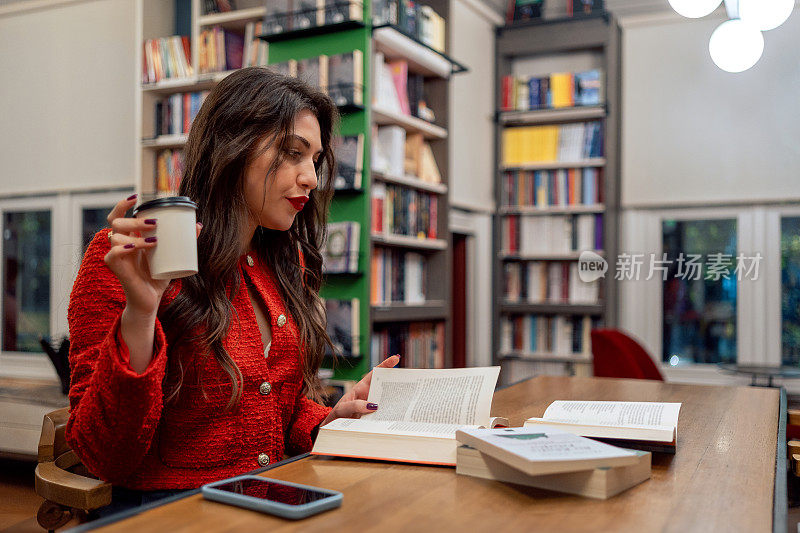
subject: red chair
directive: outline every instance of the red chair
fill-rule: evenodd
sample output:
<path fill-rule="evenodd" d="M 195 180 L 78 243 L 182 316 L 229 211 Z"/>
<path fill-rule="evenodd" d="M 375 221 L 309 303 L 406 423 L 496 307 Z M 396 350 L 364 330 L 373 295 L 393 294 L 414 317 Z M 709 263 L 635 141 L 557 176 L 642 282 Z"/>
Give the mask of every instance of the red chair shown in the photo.
<path fill-rule="evenodd" d="M 635 340 L 623 332 L 613 329 L 596 329 L 591 332 L 591 339 L 593 359 L 593 372 L 596 377 L 632 378 L 664 381 L 663 376 L 645 349 Z"/>

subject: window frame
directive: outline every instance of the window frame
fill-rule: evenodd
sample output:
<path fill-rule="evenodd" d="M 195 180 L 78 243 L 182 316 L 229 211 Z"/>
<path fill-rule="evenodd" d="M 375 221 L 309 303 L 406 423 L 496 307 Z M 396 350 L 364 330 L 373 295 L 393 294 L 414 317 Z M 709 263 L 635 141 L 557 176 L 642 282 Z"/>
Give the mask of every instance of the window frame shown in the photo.
<path fill-rule="evenodd" d="M 56 192 L 45 195 L 26 197 L 0 198 L 0 222 L 7 212 L 49 210 L 51 214 L 50 327 L 51 337 L 56 339 L 68 334 L 67 312 L 70 292 L 80 266 L 82 241 L 82 209 L 112 206 L 133 192 L 133 188 L 127 187 L 123 189 L 111 189 L 94 192 Z M 45 352 L 19 352 L 3 351 L 0 343 L 0 377 L 54 380 L 58 377 Z M 0 299 L 0 316 L 4 313 L 2 297 Z M 3 252 L 3 239 L 0 239 L 0 258 Z M 2 263 L 0 265 L 0 276 L 5 276 Z"/>
<path fill-rule="evenodd" d="M 767 208 L 763 206 L 745 207 L 698 207 L 651 209 L 632 209 L 623 211 L 622 244 L 621 252 L 653 254 L 660 258 L 663 251 L 663 221 L 668 220 L 695 220 L 734 219 L 736 223 L 736 253 L 753 254 L 760 251 L 763 257 L 757 280 L 737 280 L 736 328 L 737 362 L 741 364 L 768 365 L 778 352 L 765 350 L 769 337 L 767 326 L 772 318 L 767 313 L 757 311 L 767 309 L 768 301 L 766 289 L 777 275 L 779 285 L 779 273 L 771 272 L 766 268 L 775 252 L 766 250 L 767 239 L 766 216 Z M 652 280 L 618 281 L 620 326 L 633 334 L 643 342 L 667 381 L 694 383 L 731 384 L 745 384 L 750 381 L 748 377 L 723 374 L 716 365 L 700 363 L 672 366 L 663 361 L 663 289 L 661 276 L 654 276 Z M 616 266 L 616 258 L 609 258 L 609 271 L 613 272 Z M 773 243 L 779 256 L 779 240 Z M 646 269 L 644 268 L 640 278 L 646 278 Z M 778 299 L 777 313 L 781 312 Z"/>

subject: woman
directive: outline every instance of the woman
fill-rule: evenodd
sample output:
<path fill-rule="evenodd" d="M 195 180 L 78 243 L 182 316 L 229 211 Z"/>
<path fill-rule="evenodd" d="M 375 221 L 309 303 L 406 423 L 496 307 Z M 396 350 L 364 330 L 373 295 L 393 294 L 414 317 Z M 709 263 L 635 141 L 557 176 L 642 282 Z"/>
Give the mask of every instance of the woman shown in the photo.
<path fill-rule="evenodd" d="M 158 225 L 158 220 L 125 218 L 124 213 L 136 203 L 135 195 L 117 204 L 108 217 L 111 228 L 98 233 L 87 251 L 72 293 L 69 308 L 72 380 L 67 440 L 91 473 L 118 486 L 143 491 L 191 488 L 256 469 L 311 448 L 318 427 L 338 417 L 358 417 L 378 407 L 366 402 L 371 373 L 331 410 L 307 398 L 319 398 L 318 370 L 326 342 L 324 310 L 319 299 L 322 260 L 319 250 L 323 238 L 334 164 L 331 142 L 337 115 L 333 102 L 324 94 L 299 81 L 261 68 L 246 68 L 230 74 L 211 91 L 193 123 L 186 146 L 185 171 L 179 192 L 198 203 L 198 275 L 169 282 L 150 278 L 144 251 L 159 245 L 155 239 L 142 239 L 139 233 Z M 400 359 L 394 355 L 380 366 L 394 366 Z M 317 189 L 320 175 L 325 185 Z"/>

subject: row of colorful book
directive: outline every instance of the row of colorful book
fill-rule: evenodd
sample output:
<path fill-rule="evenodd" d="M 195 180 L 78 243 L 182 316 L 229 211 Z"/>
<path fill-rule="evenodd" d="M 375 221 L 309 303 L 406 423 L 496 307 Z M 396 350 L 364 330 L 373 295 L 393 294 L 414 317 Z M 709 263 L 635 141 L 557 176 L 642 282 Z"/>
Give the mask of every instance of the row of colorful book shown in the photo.
<path fill-rule="evenodd" d="M 503 216 L 501 222 L 501 245 L 504 254 L 558 254 L 591 250 L 603 250 L 603 214 L 580 214 L 578 215 L 529 216 Z"/>
<path fill-rule="evenodd" d="M 375 330 L 371 338 L 371 349 L 373 361 L 379 361 L 389 355 L 402 354 L 401 366 L 408 368 L 445 368 L 444 348 L 445 344 L 445 328 L 443 322 L 412 322 L 400 324 L 391 324 Z"/>
<path fill-rule="evenodd" d="M 180 185 L 184 169 L 184 153 L 183 149 L 166 149 L 157 152 L 155 156 L 156 160 L 155 169 L 156 174 L 155 179 L 156 189 L 159 194 L 171 194 L 176 192 Z"/>
<path fill-rule="evenodd" d="M 509 207 L 534 207 L 541 208 L 554 207 L 587 206 L 595 205 L 603 202 L 602 185 L 603 168 L 583 168 L 529 171 L 517 170 L 504 172 L 501 205 Z"/>
<path fill-rule="evenodd" d="M 142 78 L 142 83 L 155 83 L 165 79 L 192 77 L 194 72 L 191 62 L 191 50 L 189 38 L 185 36 L 171 36 L 167 37 L 146 40 L 143 45 Z"/>
<path fill-rule="evenodd" d="M 516 127 L 504 128 L 503 133 L 502 164 L 506 166 L 524 165 L 528 163 L 547 162 L 578 162 L 585 159 L 603 157 L 603 132 L 602 123 L 598 121 L 589 122 L 558 125 Z"/>
<path fill-rule="evenodd" d="M 154 112 L 154 136 L 184 134 L 188 134 L 192 123 L 210 90 L 182 93 L 176 93 L 156 102 Z"/>
<path fill-rule="evenodd" d="M 198 49 L 198 69 L 201 74 L 227 71 L 252 66 L 264 66 L 268 64 L 268 43 L 258 37 L 263 31 L 263 22 L 248 22 L 245 26 L 243 33 L 216 26 L 204 30 L 199 34 Z"/>
<path fill-rule="evenodd" d="M 301 60 L 288 60 L 283 62 L 271 63 L 269 67 L 287 76 L 298 77 L 304 81 L 327 92 L 337 105 L 362 105 L 364 92 L 363 81 L 363 55 L 360 50 L 354 50 L 350 52 L 333 55 L 322 55 Z"/>
<path fill-rule="evenodd" d="M 566 316 L 560 315 L 552 316 L 546 315 L 526 314 L 520 315 L 505 316 L 501 318 L 500 343 L 502 353 L 509 353 L 515 352 L 533 355 L 541 355 L 567 358 L 576 356 L 589 358 L 591 353 L 591 341 L 590 336 L 594 320 L 589 316 Z"/>
<path fill-rule="evenodd" d="M 599 280 L 587 282 L 580 279 L 577 261 L 534 261 L 532 262 L 506 262 L 503 266 L 504 281 L 503 292 L 504 298 L 507 303 L 517 303 L 521 302 L 536 303 L 598 304 L 600 300 L 600 284 Z"/>
<path fill-rule="evenodd" d="M 587 71 L 571 73 L 554 73 L 540 77 L 520 77 L 512 75 L 503 76 L 501 80 L 501 109 L 505 111 L 517 110 L 522 111 L 553 108 L 561 108 L 581 106 L 596 106 L 604 103 L 604 82 L 602 72 L 599 68 Z"/>
<path fill-rule="evenodd" d="M 438 235 L 438 195 L 418 191 L 414 189 L 397 185 L 377 182 L 372 185 L 372 219 L 371 230 L 373 234 L 386 235 L 397 235 L 431 239 L 436 239 Z"/>
<path fill-rule="evenodd" d="M 393 303 L 420 304 L 426 301 L 426 259 L 420 254 L 393 248 L 375 247 L 371 259 L 370 293 L 372 305 L 384 305 Z"/>

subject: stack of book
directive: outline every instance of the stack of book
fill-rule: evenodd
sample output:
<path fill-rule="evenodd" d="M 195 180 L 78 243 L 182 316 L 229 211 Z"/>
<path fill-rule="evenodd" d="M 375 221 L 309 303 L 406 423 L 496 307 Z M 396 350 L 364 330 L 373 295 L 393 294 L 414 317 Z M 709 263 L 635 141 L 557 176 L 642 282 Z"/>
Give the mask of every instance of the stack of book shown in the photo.
<path fill-rule="evenodd" d="M 330 222 L 327 227 L 327 238 L 322 250 L 323 260 L 323 272 L 327 274 L 343 274 L 358 273 L 360 223 L 356 221 Z"/>
<path fill-rule="evenodd" d="M 608 499 L 651 478 L 651 452 L 676 453 L 679 403 L 584 401 L 555 401 L 547 409 L 542 418 L 529 418 L 522 428 L 483 429 L 464 428 L 456 432 L 456 438 L 461 444 L 457 451 L 457 473 L 465 475 L 598 499 Z"/>
<path fill-rule="evenodd" d="M 154 120 L 155 128 L 154 136 L 188 134 L 192 123 L 202 104 L 210 91 L 206 90 L 187 93 L 176 93 L 156 103 Z"/>
<path fill-rule="evenodd" d="M 553 316 L 528 314 L 508 316 L 501 318 L 501 328 L 500 335 L 501 351 L 505 354 L 516 352 L 532 356 L 540 355 L 550 357 L 554 359 L 575 357 L 589 360 L 591 356 L 590 332 L 594 324 L 590 316 Z"/>
<path fill-rule="evenodd" d="M 425 280 L 426 262 L 425 258 L 420 254 L 393 248 L 375 248 L 371 260 L 371 305 L 384 305 L 393 303 L 420 304 L 425 302 L 426 286 Z"/>
<path fill-rule="evenodd" d="M 143 45 L 142 83 L 155 83 L 165 79 L 186 78 L 193 76 L 193 69 L 191 65 L 191 51 L 189 38 L 185 36 L 172 36 L 162 38 L 146 40 Z"/>
<path fill-rule="evenodd" d="M 589 250 L 603 250 L 603 214 L 582 214 L 580 215 L 557 215 L 545 217 L 527 216 L 504 216 L 501 221 L 501 242 L 503 252 L 509 254 L 564 254 Z"/>
<path fill-rule="evenodd" d="M 526 261 L 522 262 L 508 262 L 503 265 L 504 273 L 504 293 L 506 303 L 516 303 L 521 302 L 536 303 L 598 304 L 600 299 L 600 287 L 598 280 L 587 282 L 580 279 L 578 272 L 578 263 L 562 261 Z"/>
<path fill-rule="evenodd" d="M 184 167 L 184 151 L 181 149 L 165 149 L 157 153 L 156 158 L 156 174 L 155 178 L 157 193 L 162 194 L 175 193 L 179 188 L 183 173 Z"/>
<path fill-rule="evenodd" d="M 383 53 L 377 52 L 374 55 L 374 63 L 373 105 L 382 111 L 397 114 L 408 115 L 431 122 L 435 121 L 435 112 L 427 105 L 424 88 L 424 76 L 409 71 L 408 62 L 403 59 L 385 60 Z"/>
<path fill-rule="evenodd" d="M 359 301 L 356 297 L 352 299 L 324 299 L 327 319 L 326 331 L 333 344 L 333 350 L 326 346 L 325 356 L 352 358 L 360 357 L 359 334 Z"/>
<path fill-rule="evenodd" d="M 427 183 L 437 184 L 443 181 L 430 143 L 424 140 L 423 135 L 418 133 L 409 133 L 403 128 L 399 126 L 388 125 L 374 128 L 373 134 L 371 164 L 373 172 L 392 177 L 407 177 L 417 179 Z"/>
<path fill-rule="evenodd" d="M 445 362 L 444 346 L 445 342 L 445 328 L 443 322 L 414 322 L 406 323 L 391 324 L 381 328 L 376 328 L 371 338 L 371 351 L 373 360 L 377 361 L 387 354 L 404 354 L 401 364 L 409 368 L 445 368 Z"/>
<path fill-rule="evenodd" d="M 372 188 L 372 234 L 377 235 L 385 234 L 408 236 L 423 239 L 437 239 L 438 218 L 437 213 L 438 197 L 433 194 L 422 192 L 409 188 L 391 184 L 375 183 Z"/>
<path fill-rule="evenodd" d="M 501 201 L 503 206 L 510 207 L 534 207 L 538 208 L 557 207 L 586 206 L 596 205 L 602 202 L 602 168 L 593 168 L 579 168 L 527 171 L 522 170 L 506 171 L 503 176 Z"/>

